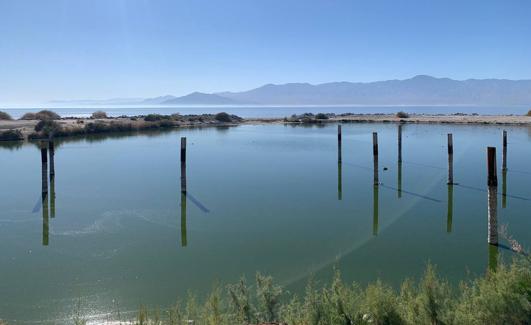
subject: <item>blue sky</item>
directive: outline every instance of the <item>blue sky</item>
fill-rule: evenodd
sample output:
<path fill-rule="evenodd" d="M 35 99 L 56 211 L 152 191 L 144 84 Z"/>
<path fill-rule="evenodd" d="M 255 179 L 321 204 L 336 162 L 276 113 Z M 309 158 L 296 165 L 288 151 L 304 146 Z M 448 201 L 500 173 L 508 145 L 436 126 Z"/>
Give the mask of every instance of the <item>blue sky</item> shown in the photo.
<path fill-rule="evenodd" d="M 194 91 L 211 92 L 229 90 L 245 90 L 269 83 L 303 82 L 318 83 L 334 81 L 368 81 L 409 78 L 419 73 L 458 79 L 484 78 L 531 79 L 531 1 L 449 1 L 401 1 L 269 0 L 207 0 L 0 0 L 0 105 L 15 103 L 36 103 L 54 99 L 72 99 L 157 96 L 167 94 L 181 95 Z"/>

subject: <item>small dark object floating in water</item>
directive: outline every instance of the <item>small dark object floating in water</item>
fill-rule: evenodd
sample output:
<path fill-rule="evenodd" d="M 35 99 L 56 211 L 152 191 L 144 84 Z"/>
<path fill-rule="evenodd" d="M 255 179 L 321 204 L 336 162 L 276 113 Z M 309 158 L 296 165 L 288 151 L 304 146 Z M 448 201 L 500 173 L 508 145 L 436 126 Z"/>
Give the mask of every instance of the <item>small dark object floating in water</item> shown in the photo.
<path fill-rule="evenodd" d="M 389 169 L 386 167 L 384 167 L 383 170 L 386 171 Z"/>

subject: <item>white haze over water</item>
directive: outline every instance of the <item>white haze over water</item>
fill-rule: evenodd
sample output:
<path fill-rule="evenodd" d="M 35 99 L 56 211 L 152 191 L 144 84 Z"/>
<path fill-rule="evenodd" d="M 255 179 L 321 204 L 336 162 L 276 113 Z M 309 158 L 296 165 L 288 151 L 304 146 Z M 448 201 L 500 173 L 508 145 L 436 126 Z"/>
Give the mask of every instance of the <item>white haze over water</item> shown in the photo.
<path fill-rule="evenodd" d="M 418 114 L 442 114 L 446 115 L 460 113 L 486 115 L 524 115 L 530 110 L 531 106 L 439 106 L 420 106 L 404 105 L 382 106 L 254 106 L 250 105 L 246 106 L 133 106 L 102 106 L 66 107 L 3 108 L 1 110 L 7 112 L 14 118 L 19 118 L 25 113 L 38 111 L 42 109 L 51 109 L 63 117 L 88 117 L 94 112 L 100 110 L 105 111 L 110 116 L 115 117 L 125 115 L 129 116 L 153 114 L 171 114 L 175 113 L 186 114 L 215 114 L 221 111 L 247 118 L 282 118 L 293 114 L 312 113 L 331 113 L 340 114 L 344 113 L 365 114 L 391 114 L 401 111 Z"/>

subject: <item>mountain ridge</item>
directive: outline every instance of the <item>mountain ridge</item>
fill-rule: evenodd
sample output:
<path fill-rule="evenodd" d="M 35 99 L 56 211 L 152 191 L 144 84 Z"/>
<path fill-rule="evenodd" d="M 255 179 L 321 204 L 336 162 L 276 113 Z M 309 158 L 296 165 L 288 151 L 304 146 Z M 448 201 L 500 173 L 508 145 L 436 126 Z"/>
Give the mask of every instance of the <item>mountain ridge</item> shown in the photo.
<path fill-rule="evenodd" d="M 179 97 L 171 95 L 143 99 L 125 100 L 121 103 L 118 99 L 100 102 L 105 103 L 164 105 L 531 105 L 531 80 L 489 79 L 476 79 L 456 80 L 448 78 L 438 78 L 427 75 L 417 75 L 408 79 L 397 79 L 369 82 L 354 82 L 342 81 L 317 84 L 303 83 L 267 84 L 247 91 L 233 92 L 229 91 L 212 93 L 195 92 Z M 94 103 L 99 101 L 85 100 L 85 103 Z"/>

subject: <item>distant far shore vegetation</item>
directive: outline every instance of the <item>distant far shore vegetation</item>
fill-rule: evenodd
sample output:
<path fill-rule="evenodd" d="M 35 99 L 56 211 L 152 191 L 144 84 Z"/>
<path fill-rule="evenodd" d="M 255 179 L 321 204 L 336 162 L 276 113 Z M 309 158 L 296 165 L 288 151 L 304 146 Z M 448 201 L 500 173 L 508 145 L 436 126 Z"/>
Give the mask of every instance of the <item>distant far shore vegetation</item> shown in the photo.
<path fill-rule="evenodd" d="M 131 132 L 148 130 L 190 127 L 227 126 L 247 123 L 276 123 L 321 125 L 325 123 L 363 123 L 378 122 L 385 123 L 389 122 L 408 123 L 449 123 L 472 124 L 500 124 L 531 125 L 531 120 L 513 115 L 507 116 L 480 116 L 476 114 L 455 113 L 450 115 L 432 115 L 416 114 L 412 115 L 401 110 L 395 114 L 384 114 L 380 113 L 364 114 L 344 113 L 340 114 L 328 113 L 310 113 L 294 114 L 288 117 L 280 118 L 264 118 L 244 119 L 238 116 L 222 112 L 215 114 L 198 114 L 182 115 L 178 113 L 169 115 L 155 114 L 111 117 L 104 111 L 94 111 L 90 117 L 83 118 L 69 117 L 62 118 L 59 114 L 49 110 L 42 110 L 35 113 L 26 113 L 16 121 L 10 114 L 0 111 L 0 141 L 46 140 L 51 138 L 122 132 Z M 531 109 L 526 115 L 531 117 Z"/>

